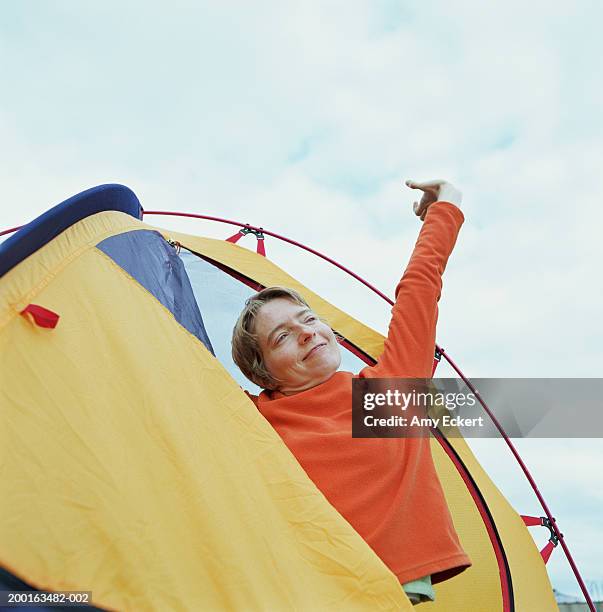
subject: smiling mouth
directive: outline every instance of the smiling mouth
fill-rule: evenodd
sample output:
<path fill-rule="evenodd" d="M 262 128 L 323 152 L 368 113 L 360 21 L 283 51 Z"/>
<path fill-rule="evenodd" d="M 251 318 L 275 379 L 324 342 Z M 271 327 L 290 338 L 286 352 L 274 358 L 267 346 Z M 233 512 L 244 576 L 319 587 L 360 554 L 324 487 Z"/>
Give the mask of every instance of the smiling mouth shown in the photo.
<path fill-rule="evenodd" d="M 302 361 L 305 360 L 315 353 L 319 348 L 326 346 L 326 343 L 321 343 L 312 348 L 309 352 L 302 360 Z"/>

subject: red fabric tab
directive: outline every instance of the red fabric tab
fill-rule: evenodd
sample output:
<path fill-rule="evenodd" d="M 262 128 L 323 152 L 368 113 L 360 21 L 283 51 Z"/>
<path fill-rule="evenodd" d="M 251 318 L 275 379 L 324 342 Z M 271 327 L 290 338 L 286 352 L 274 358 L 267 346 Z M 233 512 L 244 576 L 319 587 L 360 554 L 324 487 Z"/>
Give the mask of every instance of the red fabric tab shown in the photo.
<path fill-rule="evenodd" d="M 240 231 L 226 239 L 226 241 L 233 243 L 236 243 L 243 235 Z"/>
<path fill-rule="evenodd" d="M 257 250 L 256 248 L 257 253 L 265 257 L 266 255 L 264 243 L 264 239 L 258 238 L 257 243 Z"/>
<path fill-rule="evenodd" d="M 39 305 L 33 304 L 29 304 L 26 308 L 22 310 L 20 314 L 25 315 L 30 314 L 37 326 L 44 328 L 55 328 L 60 318 L 58 314 Z"/>
<path fill-rule="evenodd" d="M 540 552 L 541 555 L 545 564 L 547 563 L 555 546 L 550 540 L 547 544 Z"/>
<path fill-rule="evenodd" d="M 542 519 L 541 517 L 536 517 L 524 515 L 520 515 L 523 521 L 526 526 L 532 526 L 541 525 L 543 524 Z"/>

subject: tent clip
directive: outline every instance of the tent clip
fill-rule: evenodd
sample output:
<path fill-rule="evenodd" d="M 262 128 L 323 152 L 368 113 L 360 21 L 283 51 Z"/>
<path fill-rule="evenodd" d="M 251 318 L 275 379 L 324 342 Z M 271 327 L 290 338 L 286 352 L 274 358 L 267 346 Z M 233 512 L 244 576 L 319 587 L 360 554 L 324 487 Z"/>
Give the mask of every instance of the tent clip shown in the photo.
<path fill-rule="evenodd" d="M 238 231 L 244 236 L 250 233 L 254 235 L 255 235 L 258 240 L 262 240 L 264 239 L 263 228 L 261 227 L 257 230 L 253 229 L 248 226 L 246 226 L 242 228 Z"/>
<path fill-rule="evenodd" d="M 258 229 L 253 228 L 247 224 L 243 227 L 235 234 L 225 240 L 232 243 L 237 243 L 240 238 L 248 234 L 253 234 L 257 239 L 257 253 L 265 257 L 266 255 L 264 243 L 265 238 L 262 226 Z"/>
<path fill-rule="evenodd" d="M 167 242 L 176 250 L 176 254 L 178 254 L 179 256 L 182 247 L 181 243 L 180 243 L 177 241 L 173 241 L 168 239 Z"/>
<path fill-rule="evenodd" d="M 553 526 L 553 522 L 555 522 L 555 517 L 551 523 L 551 520 L 547 517 L 540 517 L 542 522 L 541 525 L 549 529 L 550 535 L 549 541 L 555 548 L 558 544 L 560 539 L 555 530 Z M 563 538 L 563 533 L 559 535 Z"/>
<path fill-rule="evenodd" d="M 564 535 L 555 529 L 556 518 L 549 519 L 545 516 L 537 517 L 525 515 L 521 515 L 522 520 L 526 526 L 545 526 L 549 531 L 550 536 L 548 542 L 540 552 L 542 558 L 545 564 L 547 563 L 552 553 L 552 552 L 559 543 L 560 540 Z"/>
<path fill-rule="evenodd" d="M 445 349 L 441 348 L 436 345 L 433 363 L 431 376 L 433 377 L 435 374 L 436 369 L 441 360 L 442 356 L 445 351 Z"/>

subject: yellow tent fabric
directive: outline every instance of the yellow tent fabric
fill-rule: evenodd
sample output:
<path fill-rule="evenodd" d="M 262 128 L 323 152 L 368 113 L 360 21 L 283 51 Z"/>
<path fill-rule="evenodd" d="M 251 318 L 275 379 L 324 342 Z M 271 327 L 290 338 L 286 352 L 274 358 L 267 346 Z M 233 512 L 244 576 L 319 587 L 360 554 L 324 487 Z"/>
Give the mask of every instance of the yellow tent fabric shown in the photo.
<path fill-rule="evenodd" d="M 290 452 L 217 360 L 161 304 L 96 246 L 103 238 L 150 227 L 120 212 L 102 212 L 78 222 L 6 274 L 0 285 L 0 336 L 2 405 L 0 431 L 0 496 L 0 565 L 40 589 L 92 590 L 93 604 L 110 610 L 402 610 L 412 608 L 395 577 L 314 486 Z M 434 457 L 461 541 L 474 562 L 473 568 L 436 587 L 436 603 L 421 604 L 421 609 L 460 612 L 504 610 L 501 572 L 487 527 L 464 479 L 440 444 L 433 440 Z M 462 439 L 449 441 L 476 486 L 501 540 L 508 566 L 514 609 L 523 612 L 558 610 L 544 564 L 521 519 L 488 478 Z M 373 357 L 379 356 L 384 338 L 307 289 L 265 258 L 232 243 L 159 230 L 163 235 L 266 286 L 276 284 L 297 288 L 339 333 Z M 39 329 L 18 313 L 31 302 L 50 308 L 62 316 L 55 330 Z"/>
<path fill-rule="evenodd" d="M 0 565 L 39 589 L 92 591 L 93 605 L 119 610 L 400 610 L 412 607 L 393 575 L 317 490 L 279 438 L 213 356 L 159 302 L 94 245 L 107 236 L 145 226 L 120 213 L 103 212 L 78 222 L 9 272 L 0 285 L 0 346 L 2 366 L 2 421 L 0 427 L 0 542 Z M 60 314 L 60 324 L 53 330 L 37 328 L 18 312 L 32 301 Z"/>

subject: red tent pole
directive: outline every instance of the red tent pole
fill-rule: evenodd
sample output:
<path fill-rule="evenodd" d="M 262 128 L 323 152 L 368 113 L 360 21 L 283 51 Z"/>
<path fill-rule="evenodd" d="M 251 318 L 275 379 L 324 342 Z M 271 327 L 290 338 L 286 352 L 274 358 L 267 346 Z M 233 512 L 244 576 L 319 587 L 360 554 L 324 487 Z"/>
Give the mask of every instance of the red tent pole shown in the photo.
<path fill-rule="evenodd" d="M 20 229 L 24 226 L 18 226 L 13 228 L 12 228 L 1 231 L 0 232 L 0 236 L 14 232 Z"/>
<path fill-rule="evenodd" d="M 166 211 L 144 211 L 143 215 L 157 215 L 178 216 L 215 221 L 248 228 L 276 238 L 283 241 L 298 247 L 319 257 L 347 273 L 366 286 L 393 306 L 393 302 L 385 295 L 375 287 L 346 267 L 325 255 L 301 243 L 265 229 L 248 224 L 222 218 L 191 213 L 186 213 Z"/>
<path fill-rule="evenodd" d="M 578 569 L 559 529 L 548 507 L 531 474 L 517 450 L 477 390 L 461 371 L 446 352 L 444 356 L 451 366 L 474 394 L 498 430 L 516 459 L 529 482 L 551 524 L 552 528 L 562 547 L 587 603 L 589 605 L 591 612 L 597 612 L 588 592 Z"/>

